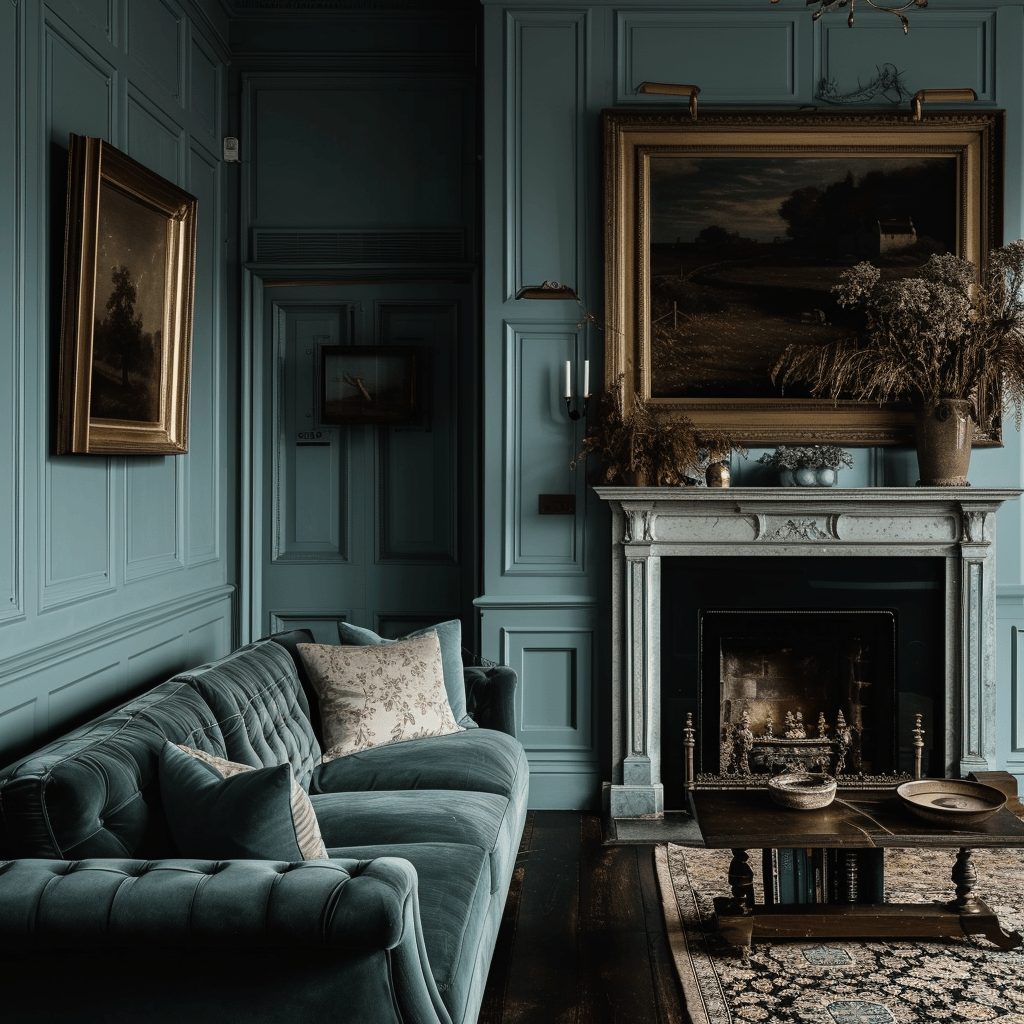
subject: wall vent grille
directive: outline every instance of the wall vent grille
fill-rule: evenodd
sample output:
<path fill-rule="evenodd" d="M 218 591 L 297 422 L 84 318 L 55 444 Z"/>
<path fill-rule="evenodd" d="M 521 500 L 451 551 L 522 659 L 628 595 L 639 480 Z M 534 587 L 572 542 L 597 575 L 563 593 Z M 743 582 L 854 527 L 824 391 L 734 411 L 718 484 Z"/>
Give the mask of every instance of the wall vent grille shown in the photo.
<path fill-rule="evenodd" d="M 313 231 L 260 229 L 253 232 L 253 258 L 256 263 L 307 265 L 329 264 L 370 265 L 449 264 L 465 262 L 465 232 L 461 229 L 402 230 L 347 230 Z"/>

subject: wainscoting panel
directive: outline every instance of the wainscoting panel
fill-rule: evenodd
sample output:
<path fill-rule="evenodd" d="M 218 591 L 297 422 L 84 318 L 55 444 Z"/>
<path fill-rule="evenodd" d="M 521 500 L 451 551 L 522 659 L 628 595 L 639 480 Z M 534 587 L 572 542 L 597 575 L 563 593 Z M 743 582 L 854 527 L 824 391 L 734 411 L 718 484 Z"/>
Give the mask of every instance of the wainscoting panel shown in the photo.
<path fill-rule="evenodd" d="M 517 11 L 507 13 L 506 146 L 508 196 L 506 234 L 509 241 L 510 261 L 507 270 L 507 299 L 513 299 L 521 287 L 551 281 L 582 288 L 585 211 L 583 193 L 577 193 L 577 182 L 586 165 L 586 64 L 588 14 L 580 13 Z"/>
<path fill-rule="evenodd" d="M 114 462 L 113 458 L 85 459 L 81 456 L 52 457 L 46 464 L 46 500 L 44 568 L 41 607 L 48 608 L 111 591 L 116 587 L 113 556 L 115 531 L 114 495 Z"/>
<path fill-rule="evenodd" d="M 182 102 L 182 78 L 184 43 L 184 23 L 180 9 L 162 0 L 133 0 L 128 4 L 127 53 L 149 76 L 175 100 Z"/>
<path fill-rule="evenodd" d="M 506 477 L 504 559 L 504 575 L 579 575 L 583 570 L 583 536 L 585 497 L 585 471 L 573 471 L 570 465 L 578 452 L 586 420 L 570 420 L 564 400 L 566 363 L 570 363 L 570 384 L 576 405 L 583 390 L 585 339 L 575 324 L 562 322 L 506 322 L 505 389 L 506 463 L 511 473 Z M 574 514 L 540 514 L 539 495 L 569 495 L 576 502 Z"/>
<path fill-rule="evenodd" d="M 152 170 L 188 191 L 187 170 L 185 166 L 186 136 L 180 125 L 153 106 L 133 85 L 129 84 L 127 88 L 126 112 L 127 116 L 127 151 L 130 156 Z"/>
<path fill-rule="evenodd" d="M 126 461 L 125 477 L 126 493 L 126 543 L 124 577 L 126 582 L 184 568 L 183 484 L 186 478 L 185 461 L 182 457 L 158 456 L 136 456 Z"/>
<path fill-rule="evenodd" d="M 69 133 L 92 136 L 112 140 L 116 139 L 117 87 L 118 71 L 80 39 L 75 39 L 70 30 L 49 11 L 45 30 L 44 75 L 44 101 L 49 126 L 48 139 L 67 149 Z M 66 165 L 56 168 L 59 180 L 66 177 Z M 58 208 L 50 214 L 57 218 L 63 218 L 63 208 Z M 60 194 L 60 185 L 55 185 L 56 191 Z"/>
<path fill-rule="evenodd" d="M 213 590 L 126 615 L 99 628 L 85 630 L 55 641 L 45 648 L 0 660 L 0 767 L 49 740 L 186 668 L 224 655 L 232 649 L 234 588 L 220 587 Z"/>
<path fill-rule="evenodd" d="M 844 17 L 828 19 L 822 30 L 820 79 L 832 83 L 840 96 L 854 93 L 874 80 L 885 64 L 900 72 L 903 86 L 911 95 L 920 89 L 973 87 L 981 102 L 993 100 L 995 67 L 994 55 L 996 15 L 992 11 L 952 12 L 930 7 L 924 11 L 908 10 L 911 29 L 905 37 L 895 16 L 872 12 L 862 15 L 858 9 L 854 32 L 848 29 Z M 971 104 L 948 105 L 944 107 L 970 110 Z M 910 103 L 906 96 L 899 104 L 904 108 Z M 886 97 L 878 95 L 873 102 L 884 101 Z"/>
<path fill-rule="evenodd" d="M 188 93 L 188 107 L 193 115 L 207 128 L 210 136 L 215 138 L 219 135 L 218 128 L 220 117 L 218 101 L 220 94 L 220 65 L 216 57 L 208 53 L 201 39 L 193 34 L 189 40 Z"/>
<path fill-rule="evenodd" d="M 526 749 L 531 769 L 530 807 L 579 808 L 596 806 L 600 778 L 595 699 L 593 686 L 595 649 L 594 608 L 553 601 L 547 605 L 510 607 L 489 602 L 480 611 L 483 655 L 513 668 L 517 672 L 516 721 L 518 736 Z"/>
<path fill-rule="evenodd" d="M 791 103 L 809 95 L 810 82 L 800 76 L 799 54 L 810 42 L 810 17 L 802 11 L 797 13 L 767 9 L 755 11 L 748 10 L 713 13 L 671 10 L 657 11 L 618 10 L 617 15 L 618 62 L 617 103 L 679 106 L 678 98 L 652 94 L 636 94 L 642 82 L 688 84 L 700 87 L 699 103 L 721 103 L 768 104 Z"/>

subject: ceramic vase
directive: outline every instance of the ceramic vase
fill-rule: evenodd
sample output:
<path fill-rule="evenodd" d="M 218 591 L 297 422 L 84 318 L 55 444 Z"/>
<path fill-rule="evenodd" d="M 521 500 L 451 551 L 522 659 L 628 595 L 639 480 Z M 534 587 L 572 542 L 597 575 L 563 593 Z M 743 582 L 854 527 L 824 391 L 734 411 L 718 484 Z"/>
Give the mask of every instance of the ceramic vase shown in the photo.
<path fill-rule="evenodd" d="M 919 408 L 915 411 L 915 426 L 919 475 L 918 486 L 937 486 L 954 487 L 969 486 L 967 475 L 970 460 L 974 405 L 970 400 L 942 398 L 930 414 Z"/>
<path fill-rule="evenodd" d="M 779 481 L 781 486 L 786 487 L 798 486 L 817 487 L 831 487 L 836 484 L 838 471 L 831 467 L 801 467 L 795 470 L 783 468 L 779 470 Z"/>

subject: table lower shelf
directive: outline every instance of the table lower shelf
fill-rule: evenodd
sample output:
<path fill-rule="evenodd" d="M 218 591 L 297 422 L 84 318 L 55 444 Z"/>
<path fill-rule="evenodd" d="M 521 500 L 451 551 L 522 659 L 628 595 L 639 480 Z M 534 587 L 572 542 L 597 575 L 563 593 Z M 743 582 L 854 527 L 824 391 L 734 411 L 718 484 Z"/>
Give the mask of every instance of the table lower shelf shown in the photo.
<path fill-rule="evenodd" d="M 1019 932 L 1004 930 L 994 912 L 980 899 L 972 899 L 970 909 L 961 910 L 952 904 L 831 904 L 737 905 L 737 901 L 728 897 L 717 897 L 714 901 L 719 933 L 734 945 L 748 947 L 755 941 L 795 939 L 921 939 L 981 935 L 1002 949 L 1012 949 L 1021 945 L 1024 939 Z"/>

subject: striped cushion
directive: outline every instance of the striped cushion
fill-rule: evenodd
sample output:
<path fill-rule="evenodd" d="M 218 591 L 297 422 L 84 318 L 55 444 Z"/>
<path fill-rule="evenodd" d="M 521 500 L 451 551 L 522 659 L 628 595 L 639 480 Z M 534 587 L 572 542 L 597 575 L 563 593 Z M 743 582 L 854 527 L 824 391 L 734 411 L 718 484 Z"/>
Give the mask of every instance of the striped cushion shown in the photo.
<path fill-rule="evenodd" d="M 316 816 L 309 798 L 292 774 L 290 807 L 296 842 L 304 860 L 326 859 L 328 855 L 322 839 Z M 178 749 L 205 763 L 225 779 L 256 770 L 253 766 L 231 761 L 182 744 L 177 744 Z"/>

